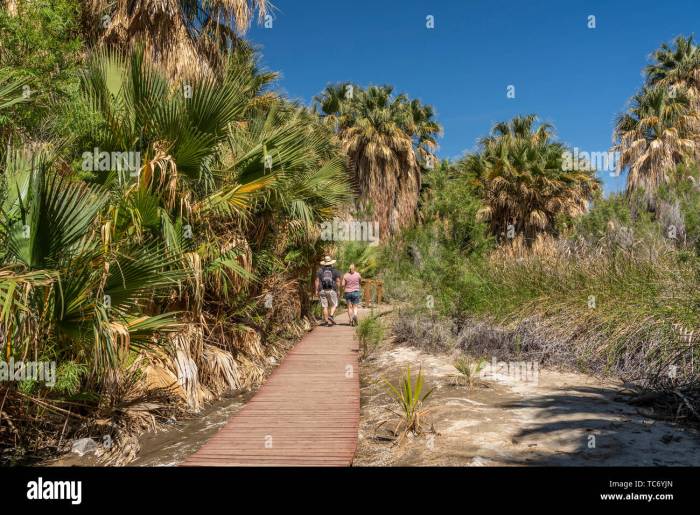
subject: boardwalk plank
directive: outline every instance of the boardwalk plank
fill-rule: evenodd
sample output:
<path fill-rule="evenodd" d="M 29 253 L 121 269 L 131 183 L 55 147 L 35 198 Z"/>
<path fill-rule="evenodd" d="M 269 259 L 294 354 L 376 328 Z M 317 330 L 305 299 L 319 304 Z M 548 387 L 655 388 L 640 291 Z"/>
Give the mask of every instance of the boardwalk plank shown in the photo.
<path fill-rule="evenodd" d="M 256 395 L 195 453 L 185 460 L 184 466 L 349 466 L 356 451 L 360 403 L 358 356 L 358 347 L 352 327 L 339 325 L 334 327 L 319 327 L 310 332 L 294 347 Z"/>

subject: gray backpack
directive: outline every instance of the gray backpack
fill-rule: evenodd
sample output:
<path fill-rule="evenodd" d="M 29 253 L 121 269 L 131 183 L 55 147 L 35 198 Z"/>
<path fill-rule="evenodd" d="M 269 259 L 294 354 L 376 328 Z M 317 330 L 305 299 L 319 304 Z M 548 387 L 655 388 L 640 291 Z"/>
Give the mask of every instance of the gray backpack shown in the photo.
<path fill-rule="evenodd" d="M 333 268 L 327 267 L 322 270 L 321 277 L 321 286 L 323 290 L 329 290 L 333 289 L 334 282 L 333 277 Z"/>

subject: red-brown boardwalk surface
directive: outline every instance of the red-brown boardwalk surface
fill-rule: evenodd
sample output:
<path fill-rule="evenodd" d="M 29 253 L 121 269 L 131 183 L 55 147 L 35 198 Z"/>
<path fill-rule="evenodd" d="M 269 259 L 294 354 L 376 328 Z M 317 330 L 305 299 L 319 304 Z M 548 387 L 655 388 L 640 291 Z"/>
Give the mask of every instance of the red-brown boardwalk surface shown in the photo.
<path fill-rule="evenodd" d="M 183 466 L 349 466 L 356 450 L 360 407 L 358 345 L 354 337 L 354 329 L 346 324 L 331 327 L 318 327 L 308 334 L 293 348 L 259 391 L 238 413 L 234 414 L 222 429 L 184 462 Z"/>

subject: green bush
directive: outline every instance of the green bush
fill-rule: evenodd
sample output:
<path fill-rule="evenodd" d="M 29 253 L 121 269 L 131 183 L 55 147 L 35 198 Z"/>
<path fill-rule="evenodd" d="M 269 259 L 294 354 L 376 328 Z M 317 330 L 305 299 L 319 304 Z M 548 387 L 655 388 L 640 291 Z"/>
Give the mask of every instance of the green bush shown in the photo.
<path fill-rule="evenodd" d="M 59 105 L 69 100 L 76 101 L 79 89 L 78 70 L 81 64 L 85 46 L 80 33 L 80 3 L 75 0 L 36 0 L 29 2 L 18 2 L 18 16 L 11 16 L 6 9 L 0 9 L 0 33 L 2 37 L 0 48 L 0 67 L 10 70 L 19 77 L 29 78 L 30 102 L 16 105 L 7 112 L 0 114 L 0 126 L 38 137 L 44 137 L 48 128 L 45 120 L 48 116 L 65 119 L 52 121 L 65 128 L 70 128 L 78 118 L 78 114 L 70 109 L 58 109 Z M 61 131 L 59 136 L 66 136 Z"/>
<path fill-rule="evenodd" d="M 387 298 L 394 302 L 411 303 L 416 309 L 433 311 L 443 315 L 452 315 L 480 280 L 474 267 L 480 264 L 494 244 L 493 238 L 488 235 L 487 226 L 477 220 L 477 212 L 481 206 L 473 180 L 469 175 L 456 167 L 443 163 L 440 167 L 426 175 L 424 191 L 421 204 L 421 216 L 423 223 L 401 234 L 383 247 L 380 260 Z"/>
<path fill-rule="evenodd" d="M 56 373 L 56 383 L 54 387 L 55 391 L 63 395 L 70 396 L 76 395 L 80 391 L 83 379 L 88 375 L 88 369 L 87 365 L 78 363 L 74 361 L 65 361 L 58 366 Z"/>
<path fill-rule="evenodd" d="M 362 353 L 365 357 L 372 353 L 382 342 L 384 335 L 384 328 L 377 317 L 370 316 L 360 320 L 356 329 L 356 333 L 362 349 Z"/>

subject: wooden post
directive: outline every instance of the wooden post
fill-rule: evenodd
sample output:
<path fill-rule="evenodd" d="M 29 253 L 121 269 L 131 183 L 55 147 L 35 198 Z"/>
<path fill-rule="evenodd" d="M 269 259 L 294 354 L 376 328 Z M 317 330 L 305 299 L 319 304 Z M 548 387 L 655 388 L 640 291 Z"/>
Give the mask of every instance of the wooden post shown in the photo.
<path fill-rule="evenodd" d="M 363 280 L 362 283 L 362 294 L 363 302 L 368 308 L 371 304 L 371 281 L 369 280 Z"/>

